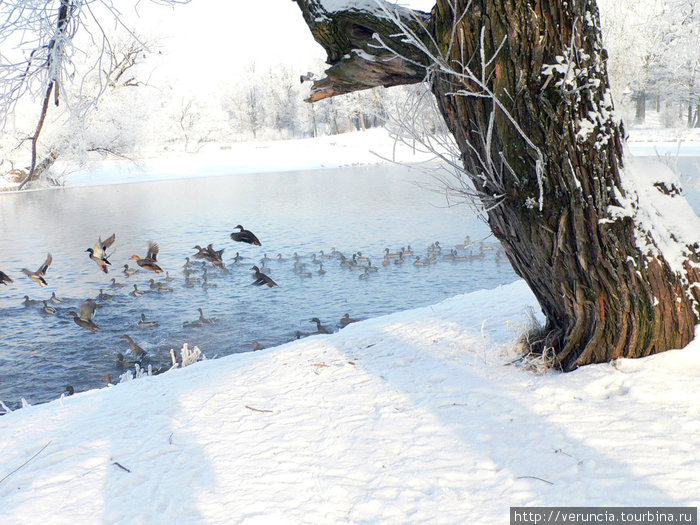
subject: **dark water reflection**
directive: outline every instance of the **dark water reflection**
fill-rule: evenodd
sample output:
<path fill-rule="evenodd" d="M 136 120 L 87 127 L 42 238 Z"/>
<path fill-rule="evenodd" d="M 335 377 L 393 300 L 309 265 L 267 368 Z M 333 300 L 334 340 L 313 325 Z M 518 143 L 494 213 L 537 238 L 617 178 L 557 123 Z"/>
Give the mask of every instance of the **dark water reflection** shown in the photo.
<path fill-rule="evenodd" d="M 418 255 L 425 256 L 427 247 L 438 239 L 446 249 L 463 242 L 466 234 L 495 246 L 487 228 L 463 207 L 446 208 L 444 199 L 414 184 L 425 175 L 399 167 L 372 167 L 351 169 L 192 179 L 0 195 L 0 268 L 16 280 L 14 284 L 0 289 L 0 399 L 13 408 L 23 396 L 32 404 L 58 397 L 67 384 L 79 391 L 103 385 L 102 377 L 109 373 L 115 378 L 122 372 L 115 366 L 115 354 L 129 350 L 121 335 L 130 334 L 147 352 L 154 367 L 170 365 L 169 349 L 197 345 L 209 358 L 250 350 L 253 340 L 269 347 L 293 339 L 295 330 L 310 334 L 315 327 L 308 320 L 316 316 L 333 329 L 346 311 L 356 318 L 366 318 L 433 303 L 451 296 L 516 280 L 508 264 L 496 262 L 495 251 L 487 251 L 482 259 L 458 263 L 443 260 L 428 267 L 381 265 L 385 246 L 394 250 L 410 244 Z M 185 288 L 182 265 L 196 243 L 225 249 L 224 259 L 231 273 L 208 272 L 217 288 Z M 158 276 L 142 271 L 129 279 L 119 270 L 131 254 L 145 255 L 148 240 L 159 242 L 161 266 L 172 276 L 173 293 L 160 294 L 149 290 L 148 279 Z M 334 248 L 348 255 L 359 250 L 381 269 L 366 280 L 359 280 L 359 272 L 341 268 L 335 259 L 325 261 L 326 275 L 318 275 L 310 255 Z M 100 302 L 96 321 L 102 330 L 95 335 L 77 327 L 66 313 L 88 297 L 96 298 L 100 289 L 116 297 Z M 110 275 L 102 274 L 83 250 L 115 231 L 117 237 Z M 252 287 L 251 264 L 258 263 L 265 253 L 272 259 L 280 252 L 288 262 L 270 261 L 271 276 L 280 286 L 272 289 Z M 48 288 L 40 288 L 19 272 L 22 267 L 37 269 L 48 251 L 55 259 L 47 275 Z M 263 243 L 262 248 L 233 243 L 228 235 L 239 222 L 254 231 Z M 65 299 L 54 316 L 44 314 L 39 306 L 23 307 L 21 298 L 48 299 L 52 292 Z M 292 253 L 303 255 L 313 278 L 303 279 L 293 272 Z M 199 328 L 183 328 L 183 323 L 198 318 L 198 306 L 218 322 Z M 160 323 L 156 328 L 139 329 L 137 325 L 141 312 Z M 149 293 L 137 299 L 128 294 L 134 283 Z M 112 276 L 126 287 L 117 290 L 109 287 Z M 246 258 L 238 266 L 231 262 L 237 251 Z"/>

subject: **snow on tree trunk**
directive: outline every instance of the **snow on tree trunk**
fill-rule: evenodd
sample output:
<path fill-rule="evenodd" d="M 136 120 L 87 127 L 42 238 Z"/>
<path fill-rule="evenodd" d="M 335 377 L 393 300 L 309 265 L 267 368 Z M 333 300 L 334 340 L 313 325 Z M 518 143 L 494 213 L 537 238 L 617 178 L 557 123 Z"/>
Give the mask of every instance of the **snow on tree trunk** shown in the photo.
<path fill-rule="evenodd" d="M 501 242 L 516 272 L 530 284 L 546 318 L 545 332 L 538 349 L 551 358 L 551 364 L 566 370 L 619 357 L 639 357 L 686 345 L 693 336 L 698 311 L 694 285 L 698 275 L 689 259 L 698 260 L 684 236 L 655 225 L 652 219 L 664 209 L 684 209 L 689 223 L 699 226 L 673 181 L 642 179 L 623 167 L 622 124 L 615 119 L 600 36 L 598 12 L 594 0 L 439 0 L 429 17 L 368 0 L 360 3 L 343 0 L 297 0 L 315 37 L 328 50 L 329 76 L 313 85 L 311 100 L 382 84 L 416 83 L 420 64 L 431 85 L 440 109 L 460 149 L 465 171 L 481 196 L 492 232 Z M 412 38 L 399 39 L 397 27 L 387 23 L 387 8 L 396 13 L 393 22 L 424 42 L 408 50 L 405 45 Z M 386 48 L 391 46 L 399 57 L 388 58 Z"/>

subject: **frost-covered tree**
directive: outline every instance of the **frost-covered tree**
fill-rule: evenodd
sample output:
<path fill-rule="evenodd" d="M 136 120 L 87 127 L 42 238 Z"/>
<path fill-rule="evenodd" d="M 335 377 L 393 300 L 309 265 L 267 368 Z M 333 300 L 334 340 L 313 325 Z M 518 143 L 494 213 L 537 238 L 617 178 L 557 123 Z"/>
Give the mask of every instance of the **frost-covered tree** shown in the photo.
<path fill-rule="evenodd" d="M 597 8 L 594 0 L 438 0 L 430 13 L 415 12 L 380 0 L 296 0 L 315 39 L 326 49 L 330 66 L 325 77 L 313 83 L 312 101 L 378 86 L 428 82 L 447 125 L 459 149 L 462 176 L 469 179 L 482 204 L 489 227 L 502 244 L 516 272 L 528 282 L 547 320 L 537 348 L 563 370 L 620 357 L 639 357 L 685 345 L 692 338 L 700 309 L 695 284 L 698 280 L 696 245 L 670 227 L 669 214 L 689 208 L 674 182 L 656 175 L 645 178 L 624 160 L 622 124 L 614 115 Z M 685 220 L 700 228 L 692 213 Z"/>

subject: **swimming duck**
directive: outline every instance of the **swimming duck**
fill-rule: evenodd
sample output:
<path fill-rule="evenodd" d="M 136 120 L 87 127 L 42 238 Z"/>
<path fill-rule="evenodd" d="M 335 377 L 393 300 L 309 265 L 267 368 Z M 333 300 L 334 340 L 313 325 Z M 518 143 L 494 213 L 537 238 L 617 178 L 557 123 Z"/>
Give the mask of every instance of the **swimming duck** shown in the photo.
<path fill-rule="evenodd" d="M 352 259 L 358 262 L 368 262 L 368 257 L 362 255 L 362 252 L 358 251 L 354 257 Z"/>
<path fill-rule="evenodd" d="M 52 257 L 49 252 L 45 261 L 37 270 L 33 272 L 25 268 L 20 270 L 32 280 L 37 283 L 42 287 L 48 286 L 46 281 L 45 281 L 44 277 L 49 267 L 52 262 Z"/>
<path fill-rule="evenodd" d="M 166 282 L 170 282 L 174 280 L 170 275 L 169 277 L 169 273 L 167 270 L 165 273 L 165 280 Z"/>
<path fill-rule="evenodd" d="M 12 283 L 13 281 L 8 275 L 1 271 L 0 272 L 0 284 L 3 284 L 7 286 L 8 283 Z"/>
<path fill-rule="evenodd" d="M 106 300 L 113 298 L 113 295 L 104 293 L 102 289 L 100 289 L 100 293 L 98 295 L 98 299 L 103 301 Z"/>
<path fill-rule="evenodd" d="M 44 299 L 43 304 L 44 305 L 42 309 L 46 314 L 52 315 L 56 314 L 56 309 L 52 306 L 47 303 L 49 302 L 45 300 Z"/>
<path fill-rule="evenodd" d="M 398 258 L 394 260 L 394 264 L 397 265 L 402 265 L 404 262 L 403 253 L 400 253 Z"/>
<path fill-rule="evenodd" d="M 331 330 L 321 324 L 319 318 L 315 317 L 310 320 L 310 322 L 315 323 L 316 323 L 317 328 L 317 332 L 315 333 L 322 334 L 331 334 L 332 332 Z"/>
<path fill-rule="evenodd" d="M 374 266 L 372 266 L 371 260 L 368 260 L 367 262 L 367 266 L 365 271 L 372 273 L 378 272 L 378 267 Z"/>
<path fill-rule="evenodd" d="M 129 277 L 139 272 L 139 270 L 134 268 L 129 268 L 128 264 L 124 264 L 123 267 L 123 273 L 128 277 Z"/>
<path fill-rule="evenodd" d="M 253 245 L 261 246 L 259 239 L 251 231 L 244 229 L 239 223 L 235 228 L 239 229 L 239 232 L 234 232 L 230 234 L 231 239 L 237 242 L 242 242 L 247 243 Z"/>
<path fill-rule="evenodd" d="M 127 361 L 122 353 L 118 353 L 116 357 L 117 358 L 116 362 L 116 366 L 119 368 L 129 368 L 137 364 L 140 364 L 136 361 Z"/>
<path fill-rule="evenodd" d="M 208 276 L 205 274 L 203 277 L 202 288 L 204 289 L 215 288 L 218 286 L 214 283 L 212 283 L 208 282 Z"/>
<path fill-rule="evenodd" d="M 420 258 L 420 256 L 416 256 L 414 261 L 413 264 L 415 266 L 426 266 L 426 264 L 430 264 L 423 261 Z"/>
<path fill-rule="evenodd" d="M 341 327 L 346 327 L 348 324 L 353 323 L 358 321 L 355 319 L 350 318 L 349 313 L 345 313 L 341 318 L 339 324 L 340 322 Z"/>
<path fill-rule="evenodd" d="M 277 283 L 268 276 L 260 271 L 260 270 L 256 265 L 250 268 L 255 271 L 255 281 L 251 284 L 259 286 L 266 285 L 269 287 L 277 286 Z"/>
<path fill-rule="evenodd" d="M 257 351 L 263 349 L 264 347 L 257 341 L 253 341 L 251 344 L 252 349 L 253 351 Z"/>
<path fill-rule="evenodd" d="M 238 253 L 240 252 L 236 252 L 236 255 L 233 260 L 235 264 L 239 263 L 240 261 L 244 259 L 244 256 L 242 256 Z"/>
<path fill-rule="evenodd" d="M 283 257 L 281 253 L 278 253 L 276 261 L 277 260 L 279 262 L 286 262 L 287 259 Z"/>
<path fill-rule="evenodd" d="M 26 307 L 37 305 L 41 304 L 41 301 L 37 300 L 31 300 L 28 295 L 24 295 L 24 300 L 22 304 Z"/>
<path fill-rule="evenodd" d="M 216 320 L 213 318 L 207 318 L 204 316 L 202 308 L 198 308 L 200 315 L 198 319 L 194 321 L 188 322 L 183 323 L 183 327 L 197 327 L 202 326 L 206 324 L 212 324 Z"/>
<path fill-rule="evenodd" d="M 142 349 L 130 336 L 125 334 L 121 336 L 121 339 L 124 339 L 128 341 L 131 353 L 134 358 L 139 362 L 146 356 L 147 352 Z"/>
<path fill-rule="evenodd" d="M 136 260 L 137 264 L 141 267 L 156 273 L 162 273 L 163 271 L 161 267 L 157 263 L 157 256 L 159 251 L 159 247 L 157 243 L 151 241 L 148 244 L 148 250 L 147 254 L 145 258 L 141 258 L 137 255 L 130 256 L 130 259 Z"/>
<path fill-rule="evenodd" d="M 369 270 L 366 266 L 363 273 L 359 275 L 359 279 L 361 280 L 365 280 L 369 278 L 370 274 L 369 275 Z"/>
<path fill-rule="evenodd" d="M 400 254 L 400 252 L 395 253 L 391 253 L 388 247 L 384 249 L 385 253 L 385 257 L 392 259 L 398 258 Z"/>
<path fill-rule="evenodd" d="M 67 396 L 73 395 L 75 392 L 74 387 L 70 385 L 67 385 L 62 393 L 63 394 L 64 394 Z"/>
<path fill-rule="evenodd" d="M 49 300 L 54 304 L 58 304 L 62 302 L 64 300 L 58 297 L 57 298 L 55 291 L 51 293 L 53 294 Z"/>
<path fill-rule="evenodd" d="M 113 288 L 122 288 L 123 286 L 123 284 L 122 283 L 118 283 L 115 278 L 112 278 L 111 281 L 111 285 L 109 285 Z"/>
<path fill-rule="evenodd" d="M 323 265 L 322 261 L 319 265 L 319 270 L 318 268 L 317 272 L 319 275 L 323 275 L 326 274 L 326 271 L 323 266 Z"/>
<path fill-rule="evenodd" d="M 138 327 L 141 328 L 153 327 L 158 326 L 159 323 L 156 321 L 147 321 L 144 312 L 143 314 L 142 312 L 140 321 L 138 323 Z"/>
<path fill-rule="evenodd" d="M 138 289 L 136 284 L 133 285 L 134 289 L 131 293 L 134 297 L 141 297 L 143 294 L 143 292 L 139 290 Z"/>
<path fill-rule="evenodd" d="M 85 251 L 89 253 L 89 258 L 95 262 L 104 273 L 108 273 L 107 265 L 112 265 L 107 259 L 108 256 L 106 250 L 115 242 L 115 235 L 114 233 L 103 242 L 99 236 L 98 241 L 93 248 L 87 248 Z"/>
<path fill-rule="evenodd" d="M 73 311 L 71 311 L 67 314 L 72 317 L 75 323 L 82 328 L 89 330 L 93 333 L 97 332 L 100 328 L 92 321 L 98 304 L 92 299 L 88 299 L 81 304 L 81 312 L 79 316 Z"/>

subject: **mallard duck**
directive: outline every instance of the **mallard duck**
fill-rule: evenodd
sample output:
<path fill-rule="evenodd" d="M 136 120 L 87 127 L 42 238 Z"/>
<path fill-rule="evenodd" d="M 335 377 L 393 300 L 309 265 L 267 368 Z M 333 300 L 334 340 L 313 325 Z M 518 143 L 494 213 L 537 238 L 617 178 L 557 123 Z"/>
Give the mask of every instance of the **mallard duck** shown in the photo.
<path fill-rule="evenodd" d="M 415 266 L 425 266 L 430 263 L 427 263 L 419 258 L 421 257 L 420 256 L 416 256 L 414 261 L 413 264 Z"/>
<path fill-rule="evenodd" d="M 134 358 L 139 362 L 146 356 L 147 352 L 142 349 L 130 336 L 125 334 L 121 336 L 121 339 L 124 339 L 128 341 L 131 353 Z"/>
<path fill-rule="evenodd" d="M 319 275 L 323 275 L 326 274 L 326 271 L 323 266 L 323 263 L 321 262 L 317 271 L 317 272 Z"/>
<path fill-rule="evenodd" d="M 24 299 L 22 304 L 26 307 L 37 305 L 41 304 L 41 301 L 37 300 L 34 300 L 30 299 L 28 295 L 24 295 Z"/>
<path fill-rule="evenodd" d="M 286 262 L 287 260 L 287 259 L 283 257 L 281 253 L 278 253 L 276 260 L 279 262 Z"/>
<path fill-rule="evenodd" d="M 212 283 L 208 282 L 208 278 L 206 274 L 202 277 L 203 280 L 201 287 L 204 289 L 215 288 L 218 286 L 214 283 Z"/>
<path fill-rule="evenodd" d="M 348 324 L 353 323 L 358 321 L 355 319 L 350 318 L 349 313 L 345 313 L 341 318 L 339 324 L 340 322 L 341 327 L 346 327 Z"/>
<path fill-rule="evenodd" d="M 139 272 L 139 270 L 134 268 L 129 268 L 128 264 L 124 264 L 123 267 L 123 273 L 128 277 L 129 277 Z"/>
<path fill-rule="evenodd" d="M 317 332 L 315 333 L 322 334 L 331 334 L 332 332 L 331 330 L 321 324 L 321 322 L 316 316 L 309 321 L 316 324 L 317 328 Z"/>
<path fill-rule="evenodd" d="M 200 315 L 197 320 L 183 323 L 183 327 L 198 327 L 202 326 L 206 324 L 211 324 L 216 320 L 212 318 L 207 318 L 204 316 L 202 308 L 198 308 Z"/>
<path fill-rule="evenodd" d="M 262 246 L 257 236 L 250 231 L 243 228 L 243 226 L 239 224 L 235 228 L 239 229 L 239 232 L 234 232 L 230 234 L 231 239 L 237 242 L 242 242 L 247 243 L 253 245 Z"/>
<path fill-rule="evenodd" d="M 122 353 L 118 353 L 116 357 L 116 366 L 119 368 L 129 368 L 139 363 L 135 361 L 126 360 L 123 354 Z"/>
<path fill-rule="evenodd" d="M 53 306 L 49 305 L 47 300 L 42 301 L 44 306 L 43 306 L 42 310 L 47 314 L 52 315 L 56 314 L 56 310 Z"/>
<path fill-rule="evenodd" d="M 359 279 L 361 280 L 365 280 L 369 278 L 370 275 L 369 270 L 366 266 L 363 273 L 359 275 Z"/>
<path fill-rule="evenodd" d="M 33 272 L 25 268 L 20 270 L 32 280 L 37 283 L 42 287 L 48 286 L 44 277 L 49 267 L 52 262 L 52 257 L 49 252 L 45 261 L 37 270 Z"/>
<path fill-rule="evenodd" d="M 157 263 L 157 256 L 159 251 L 159 247 L 157 243 L 151 241 L 148 244 L 148 250 L 147 254 L 145 258 L 140 258 L 137 254 L 130 257 L 131 260 L 135 260 L 138 265 L 143 268 L 157 273 L 162 273 L 163 271 L 161 267 Z"/>
<path fill-rule="evenodd" d="M 136 284 L 133 285 L 134 289 L 131 293 L 134 297 L 141 297 L 143 294 L 143 292 L 139 290 L 138 289 Z"/>
<path fill-rule="evenodd" d="M 240 255 L 239 252 L 236 252 L 236 255 L 233 260 L 235 264 L 237 264 L 246 257 Z"/>
<path fill-rule="evenodd" d="M 121 283 L 117 282 L 115 278 L 113 278 L 112 277 L 110 286 L 113 288 L 122 288 L 124 285 Z"/>
<path fill-rule="evenodd" d="M 8 283 L 13 283 L 13 281 L 8 275 L 1 271 L 0 272 L 0 284 L 3 284 L 7 286 Z"/>
<path fill-rule="evenodd" d="M 165 274 L 165 278 L 164 278 L 166 282 L 170 282 L 174 280 L 170 275 L 169 277 L 169 272 L 166 271 Z"/>
<path fill-rule="evenodd" d="M 140 321 L 138 323 L 138 327 L 141 328 L 153 327 L 158 326 L 159 323 L 156 321 L 147 321 L 144 312 L 143 314 L 142 312 Z"/>
<path fill-rule="evenodd" d="M 57 297 L 55 291 L 51 293 L 53 294 L 49 300 L 54 304 L 58 304 L 62 302 L 64 300 L 61 298 Z"/>
<path fill-rule="evenodd" d="M 82 328 L 89 330 L 93 333 L 97 332 L 100 328 L 92 321 L 98 304 L 92 299 L 88 299 L 81 304 L 80 315 L 73 311 L 69 311 L 68 315 L 72 317 L 75 323 Z"/>
<path fill-rule="evenodd" d="M 103 301 L 106 300 L 113 298 L 113 295 L 104 293 L 102 289 L 99 289 L 100 293 L 98 295 L 98 299 Z"/>
<path fill-rule="evenodd" d="M 394 260 L 394 264 L 397 265 L 402 265 L 404 262 L 403 254 L 401 253 L 398 258 Z"/>
<path fill-rule="evenodd" d="M 252 266 L 250 270 L 254 270 L 255 274 L 255 281 L 251 284 L 259 286 L 266 285 L 269 287 L 277 286 L 277 283 L 268 276 L 260 271 L 260 269 L 256 266 Z"/>
<path fill-rule="evenodd" d="M 208 258 L 208 254 L 206 249 L 201 247 L 200 245 L 196 245 L 192 248 L 197 251 L 192 257 L 196 259 L 204 259 Z"/>
<path fill-rule="evenodd" d="M 89 253 L 89 258 L 95 262 L 104 273 L 108 273 L 108 269 L 107 266 L 112 264 L 107 259 L 108 256 L 106 250 L 115 242 L 115 235 L 114 233 L 103 242 L 98 236 L 98 241 L 93 248 L 87 248 L 85 251 Z"/>

